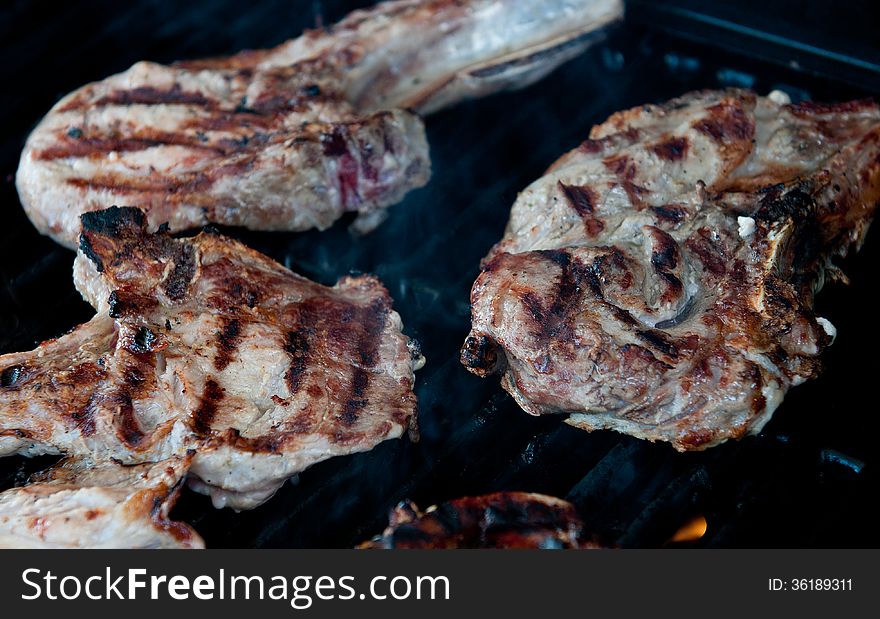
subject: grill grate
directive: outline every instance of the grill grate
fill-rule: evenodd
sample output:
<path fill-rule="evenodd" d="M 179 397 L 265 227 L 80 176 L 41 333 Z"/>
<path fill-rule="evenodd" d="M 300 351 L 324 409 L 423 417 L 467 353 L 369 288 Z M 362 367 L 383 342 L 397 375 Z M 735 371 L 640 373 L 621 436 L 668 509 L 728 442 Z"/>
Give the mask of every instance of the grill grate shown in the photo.
<path fill-rule="evenodd" d="M 840 337 L 827 356 L 827 372 L 821 379 L 794 390 L 761 436 L 696 454 L 676 454 L 672 449 L 605 432 L 589 434 L 564 426 L 558 419 L 528 417 L 499 387 L 497 379 L 479 380 L 458 365 L 458 348 L 469 328 L 468 294 L 482 256 L 501 235 L 513 198 L 557 157 L 585 138 L 591 125 L 616 110 L 648 101 L 661 101 L 694 88 L 748 85 L 762 92 L 781 86 L 797 97 L 838 100 L 871 94 L 857 88 L 629 26 L 529 90 L 462 105 L 427 119 L 435 175 L 428 186 L 409 195 L 374 234 L 351 239 L 343 222 L 324 234 L 229 232 L 305 275 L 328 284 L 350 271 L 375 272 L 387 285 L 409 333 L 420 341 L 429 363 L 417 376 L 422 440 L 388 442 L 368 453 L 326 461 L 303 473 L 260 509 L 240 514 L 212 508 L 206 498 L 186 492 L 174 516 L 190 521 L 212 546 L 348 547 L 383 528 L 389 507 L 406 497 L 423 506 L 462 495 L 514 489 L 548 493 L 573 500 L 595 532 L 624 546 L 661 546 L 690 518 L 702 514 L 709 526 L 698 546 L 878 546 L 877 515 L 872 499 L 880 488 L 872 439 L 880 427 L 867 387 L 878 372 L 876 330 L 859 328 L 873 319 L 869 274 L 878 264 L 879 240 L 872 234 L 863 253 L 847 265 L 854 286 L 831 285 L 819 298 L 819 311 L 839 327 Z M 19 84 L 2 102 L 4 123 L 0 123 L 0 197 L 6 215 L 0 237 L 0 351 L 23 350 L 88 318 L 92 312 L 77 296 L 69 274 L 73 255 L 36 234 L 21 212 L 12 180 L 23 141 L 33 124 L 63 92 L 147 58 L 164 61 L 273 45 L 314 24 L 316 15 L 331 23 L 350 9 L 352 3 L 268 1 L 242 6 L 227 0 L 173 3 L 139 0 L 127 3 L 91 2 L 92 10 L 15 2 L 0 10 L 0 68 L 7 84 Z M 48 462 L 10 458 L 0 461 L 0 489 L 19 483 Z"/>

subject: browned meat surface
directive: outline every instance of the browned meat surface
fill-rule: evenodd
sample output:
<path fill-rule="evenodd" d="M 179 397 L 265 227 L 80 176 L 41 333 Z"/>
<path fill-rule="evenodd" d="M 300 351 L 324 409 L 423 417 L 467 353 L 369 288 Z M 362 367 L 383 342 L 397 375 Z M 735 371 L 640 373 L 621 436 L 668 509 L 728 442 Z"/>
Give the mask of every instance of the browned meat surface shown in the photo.
<path fill-rule="evenodd" d="M 97 465 L 89 461 L 67 462 L 55 467 L 27 485 L 0 493 L 0 548 L 204 548 L 203 540 L 188 526 L 168 519 L 168 513 L 177 499 L 190 459 L 184 456 L 155 463 L 130 466 L 109 462 Z"/>
<path fill-rule="evenodd" d="M 331 29 L 312 31 L 270 50 L 244 52 L 229 58 L 185 62 L 170 66 L 143 61 L 123 72 L 79 89 L 60 100 L 28 138 L 16 177 L 22 205 L 39 231 L 72 248 L 77 244 L 80 214 L 122 203 L 144 209 L 151 230 L 166 222 L 175 231 L 216 223 L 266 230 L 326 229 L 345 212 L 358 212 L 357 229 L 367 232 L 382 220 L 385 208 L 401 199 L 406 192 L 427 182 L 431 167 L 422 122 L 409 108 L 430 111 L 465 98 L 529 84 L 588 46 L 597 30 L 622 15 L 621 0 L 398 0 L 354 13 Z"/>
<path fill-rule="evenodd" d="M 764 99 L 745 90 L 695 92 L 662 105 L 647 105 L 616 114 L 593 129 L 588 140 L 562 158 L 516 199 L 504 239 L 493 248 L 471 293 L 473 325 L 462 351 L 463 365 L 480 376 L 500 372 L 504 388 L 531 414 L 564 414 L 572 425 L 589 430 L 610 428 L 646 439 L 668 441 L 679 450 L 702 449 L 761 430 L 790 387 L 817 376 L 822 351 L 834 340 L 834 326 L 813 312 L 813 298 L 827 277 L 841 277 L 831 260 L 861 246 L 880 194 L 880 108 L 869 100 L 830 105 L 811 103 L 789 104 L 781 92 Z"/>
<path fill-rule="evenodd" d="M 84 215 L 80 251 L 74 266 L 75 284 L 97 311 L 95 318 L 57 339 L 45 342 L 33 351 L 0 356 L 0 454 L 60 453 L 126 463 L 153 462 L 195 450 L 190 471 L 195 488 L 212 496 L 216 505 L 248 509 L 267 499 L 286 479 L 314 463 L 336 455 L 364 451 L 415 426 L 416 399 L 412 391 L 414 373 L 424 360 L 405 335 L 386 289 L 372 276 L 346 277 L 330 288 L 308 281 L 236 241 L 211 233 L 177 240 L 162 232 L 148 235 L 144 216 L 138 209 L 114 208 Z"/>
<path fill-rule="evenodd" d="M 405 502 L 391 512 L 389 526 L 380 536 L 359 546 L 363 548 L 407 548 L 411 549 L 476 548 L 597 548 L 602 546 L 585 536 L 583 524 L 574 507 L 565 501 L 544 495 L 520 492 L 500 492 L 494 494 L 456 499 L 430 508 L 422 513 L 411 503 Z"/>

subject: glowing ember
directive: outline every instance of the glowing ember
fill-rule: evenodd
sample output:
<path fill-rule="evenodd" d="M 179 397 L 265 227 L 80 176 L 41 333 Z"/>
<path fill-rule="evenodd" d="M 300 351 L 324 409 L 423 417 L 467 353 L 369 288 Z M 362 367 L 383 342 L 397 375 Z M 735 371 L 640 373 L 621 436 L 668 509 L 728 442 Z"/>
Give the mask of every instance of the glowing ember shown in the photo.
<path fill-rule="evenodd" d="M 681 527 L 672 537 L 669 541 L 671 543 L 689 542 L 698 540 L 706 533 L 707 527 L 707 522 L 704 516 L 700 515 L 690 520 Z"/>

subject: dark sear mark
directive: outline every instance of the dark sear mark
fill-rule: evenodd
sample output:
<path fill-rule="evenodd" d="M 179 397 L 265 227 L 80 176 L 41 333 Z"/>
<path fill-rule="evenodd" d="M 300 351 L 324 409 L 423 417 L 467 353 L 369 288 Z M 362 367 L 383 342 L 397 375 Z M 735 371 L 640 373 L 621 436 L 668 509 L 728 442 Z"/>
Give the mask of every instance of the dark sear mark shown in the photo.
<path fill-rule="evenodd" d="M 570 186 L 559 181 L 558 186 L 571 206 L 578 214 L 584 223 L 585 229 L 589 236 L 594 237 L 598 235 L 604 228 L 604 223 L 599 219 L 595 217 L 594 212 L 597 196 L 595 192 L 589 187 Z"/>
<path fill-rule="evenodd" d="M 675 344 L 663 333 L 653 330 L 636 330 L 635 335 L 654 349 L 667 356 L 674 358 L 678 356 L 678 350 Z"/>
<path fill-rule="evenodd" d="M 727 102 L 722 102 L 707 108 L 709 116 L 694 123 L 693 127 L 698 131 L 707 135 L 716 142 L 722 144 L 726 142 L 735 141 L 751 140 L 754 134 L 755 127 L 754 123 L 740 106 L 735 103 Z"/>
<path fill-rule="evenodd" d="M 460 357 L 463 364 L 467 368 L 479 370 L 486 375 L 500 371 L 498 351 L 497 345 L 492 339 L 485 335 L 468 336 L 462 349 Z"/>
<path fill-rule="evenodd" d="M 310 340 L 313 335 L 313 331 L 309 328 L 303 328 L 298 330 L 288 332 L 285 344 L 284 349 L 290 358 L 290 365 L 284 377 L 287 384 L 291 396 L 295 396 L 301 386 L 302 380 L 308 363 L 310 346 Z"/>
<path fill-rule="evenodd" d="M 339 419 L 346 426 L 352 426 L 357 420 L 360 412 L 368 403 L 366 392 L 370 382 L 370 375 L 368 371 L 356 366 L 353 370 L 348 398 L 341 412 Z"/>
<path fill-rule="evenodd" d="M 175 133 L 154 131 L 124 138 L 116 137 L 84 137 L 81 132 L 76 141 L 65 141 L 35 153 L 34 157 L 41 160 L 52 160 L 66 158 L 87 158 L 114 152 L 136 152 L 162 146 L 180 146 L 188 148 L 214 152 L 219 155 L 229 154 L 232 145 L 220 143 L 216 145 L 210 145 L 199 140 L 194 140 L 186 136 Z"/>
<path fill-rule="evenodd" d="M 217 102 L 196 91 L 184 91 L 178 83 L 166 90 L 162 90 L 152 87 L 139 87 L 128 90 L 118 90 L 97 100 L 90 105 L 94 107 L 110 105 L 165 105 L 174 104 L 195 105 L 213 108 L 217 106 Z M 65 109 L 73 103 L 72 101 Z"/>
<path fill-rule="evenodd" d="M 186 294 L 190 284 L 195 275 L 196 267 L 195 253 L 193 247 L 188 242 L 177 245 L 178 249 L 174 258 L 174 265 L 172 271 L 162 284 L 163 289 L 168 297 L 174 301 L 180 301 Z"/>
<path fill-rule="evenodd" d="M 678 264 L 679 254 L 677 243 L 669 234 L 653 226 L 646 227 L 652 239 L 652 250 L 651 261 L 652 265 L 656 271 L 667 271 L 675 268 Z"/>
<path fill-rule="evenodd" d="M 153 351 L 155 345 L 159 338 L 152 330 L 145 326 L 141 326 L 137 330 L 135 335 L 127 347 L 132 352 L 138 354 L 145 354 Z"/>
<path fill-rule="evenodd" d="M 650 207 L 651 211 L 656 215 L 658 219 L 664 223 L 677 224 L 681 222 L 686 216 L 687 212 L 681 207 L 670 205 L 664 205 L 662 206 L 654 206 Z"/>
<path fill-rule="evenodd" d="M 68 416 L 73 422 L 76 428 L 79 429 L 83 436 L 93 436 L 96 430 L 96 425 L 95 418 L 98 395 L 94 391 L 89 397 L 84 407 L 80 410 L 69 414 Z"/>
<path fill-rule="evenodd" d="M 664 160 L 673 161 L 684 159 L 688 153 L 689 144 L 686 137 L 673 137 L 665 141 L 654 145 L 653 150 L 657 156 Z"/>
<path fill-rule="evenodd" d="M 217 352 L 214 359 L 214 365 L 217 370 L 222 371 L 231 363 L 240 344 L 242 339 L 242 329 L 241 321 L 237 318 L 224 318 L 222 327 L 216 334 L 216 340 Z"/>
<path fill-rule="evenodd" d="M 209 377 L 205 383 L 198 408 L 194 412 L 192 418 L 193 429 L 200 435 L 205 435 L 211 432 L 211 425 L 218 411 L 218 406 L 225 396 L 225 391 L 215 379 Z"/>
<path fill-rule="evenodd" d="M 125 392 L 121 392 L 113 398 L 113 403 L 116 404 L 116 419 L 117 433 L 126 445 L 133 446 L 140 444 L 144 437 L 144 435 L 137 421 L 134 411 L 134 407 L 131 394 Z"/>
<path fill-rule="evenodd" d="M 359 414 L 369 401 L 367 395 L 371 379 L 370 371 L 365 368 L 372 368 L 378 362 L 378 348 L 380 340 L 390 309 L 387 299 L 381 298 L 376 300 L 366 308 L 357 308 L 356 316 L 364 331 L 357 342 L 357 353 L 360 364 L 353 367 L 348 396 L 341 412 L 340 419 L 344 425 L 351 426 L 356 422 Z"/>

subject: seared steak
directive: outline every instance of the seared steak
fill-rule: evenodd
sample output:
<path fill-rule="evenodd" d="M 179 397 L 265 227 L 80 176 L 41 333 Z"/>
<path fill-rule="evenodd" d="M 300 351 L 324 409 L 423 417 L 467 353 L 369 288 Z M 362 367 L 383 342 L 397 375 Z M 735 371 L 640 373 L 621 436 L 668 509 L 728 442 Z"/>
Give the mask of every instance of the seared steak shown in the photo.
<path fill-rule="evenodd" d="M 207 231 L 193 238 L 173 239 L 165 232 L 147 234 L 145 217 L 138 209 L 115 208 L 84 214 L 80 251 L 74 266 L 75 285 L 98 312 L 92 320 L 30 352 L 0 356 L 0 454 L 62 453 L 128 463 L 154 462 L 195 449 L 191 470 L 195 488 L 212 496 L 216 505 L 248 509 L 267 499 L 290 476 L 330 456 L 364 451 L 415 426 L 416 399 L 412 391 L 414 372 L 424 360 L 404 334 L 386 289 L 372 276 L 346 277 L 331 288 L 308 281 L 238 242 Z"/>
<path fill-rule="evenodd" d="M 827 276 L 840 276 L 831 260 L 861 246 L 880 194 L 880 108 L 869 100 L 830 105 L 811 103 L 789 104 L 781 92 L 764 99 L 745 90 L 695 92 L 660 106 L 648 105 L 615 114 L 592 130 L 589 140 L 563 157 L 516 199 L 504 238 L 492 249 L 472 290 L 473 326 L 462 351 L 462 363 L 479 376 L 501 372 L 503 386 L 529 414 L 567 414 L 569 423 L 588 430 L 610 428 L 642 438 L 669 441 L 679 450 L 702 449 L 761 430 L 790 387 L 817 375 L 821 353 L 835 335 L 830 322 L 813 314 L 813 298 Z"/>
<path fill-rule="evenodd" d="M 543 495 L 520 492 L 500 492 L 489 495 L 456 499 L 430 508 L 425 512 L 420 512 L 412 503 L 404 502 L 391 512 L 389 526 L 381 535 L 361 545 L 360 548 L 406 548 L 410 549 L 445 548 L 597 548 L 602 546 L 585 536 L 581 519 L 572 505 L 559 499 Z"/>
<path fill-rule="evenodd" d="M 0 548 L 204 548 L 203 540 L 188 526 L 167 518 L 180 490 L 188 464 L 188 458 L 172 458 L 161 462 L 131 466 L 124 466 L 110 462 L 97 465 L 89 461 L 64 463 L 50 470 L 39 479 L 25 486 L 0 493 Z"/>
<path fill-rule="evenodd" d="M 23 152 L 16 180 L 21 201 L 37 229 L 72 248 L 79 233 L 79 214 L 121 203 L 144 209 L 151 229 L 168 222 L 172 232 L 214 223 L 264 230 L 298 230 L 328 227 L 345 212 L 358 212 L 357 229 L 366 232 L 382 220 L 384 208 L 400 200 L 406 192 L 427 182 L 430 166 L 422 122 L 406 108 L 429 111 L 468 97 L 530 83 L 586 47 L 596 30 L 622 15 L 621 0 L 554 0 L 550 2 L 499 0 L 399 0 L 356 12 L 329 30 L 311 31 L 274 49 L 166 66 L 144 61 L 119 74 L 86 86 L 63 98 L 32 133 Z"/>

